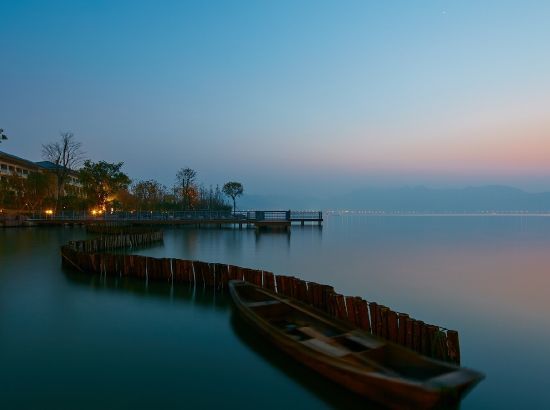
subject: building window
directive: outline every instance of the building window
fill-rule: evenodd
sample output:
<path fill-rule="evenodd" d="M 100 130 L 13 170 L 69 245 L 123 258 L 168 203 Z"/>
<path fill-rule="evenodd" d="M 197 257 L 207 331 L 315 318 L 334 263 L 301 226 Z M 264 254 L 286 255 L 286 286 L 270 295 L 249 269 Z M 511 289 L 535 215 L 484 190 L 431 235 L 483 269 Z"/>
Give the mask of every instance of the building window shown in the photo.
<path fill-rule="evenodd" d="M 0 164 L 0 169 L 3 171 L 7 171 L 8 167 L 7 164 Z"/>

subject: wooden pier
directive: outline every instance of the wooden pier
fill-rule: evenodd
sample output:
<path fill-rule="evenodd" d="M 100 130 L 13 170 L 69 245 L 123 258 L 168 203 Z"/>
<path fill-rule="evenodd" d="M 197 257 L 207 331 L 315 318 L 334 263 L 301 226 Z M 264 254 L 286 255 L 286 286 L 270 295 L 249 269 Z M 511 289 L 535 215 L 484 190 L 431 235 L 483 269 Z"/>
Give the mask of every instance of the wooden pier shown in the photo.
<path fill-rule="evenodd" d="M 27 219 L 26 225 L 68 225 L 112 224 L 145 225 L 180 225 L 211 226 L 234 225 L 240 228 L 247 227 L 254 227 L 258 229 L 288 229 L 294 224 L 315 224 L 321 227 L 323 220 L 323 213 L 319 211 L 257 211 L 239 211 L 235 212 L 225 211 L 188 211 L 166 212 L 151 212 L 147 211 L 135 212 L 122 212 L 106 213 L 98 216 L 83 212 L 66 212 L 56 215 L 46 215 L 36 214 Z"/>

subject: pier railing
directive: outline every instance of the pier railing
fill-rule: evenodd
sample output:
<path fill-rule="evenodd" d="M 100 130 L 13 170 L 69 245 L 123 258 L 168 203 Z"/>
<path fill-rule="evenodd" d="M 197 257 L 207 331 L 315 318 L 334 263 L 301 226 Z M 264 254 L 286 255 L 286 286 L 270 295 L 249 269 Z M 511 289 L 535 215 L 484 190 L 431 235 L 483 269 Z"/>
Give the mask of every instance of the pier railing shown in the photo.
<path fill-rule="evenodd" d="M 132 211 L 106 212 L 99 214 L 95 214 L 85 211 L 67 211 L 61 212 L 55 215 L 33 214 L 30 218 L 31 220 L 86 221 L 90 220 L 105 221 L 195 221 L 229 221 L 242 222 L 269 221 L 323 221 L 322 211 L 260 210 L 236 211 L 186 210 L 184 211 Z"/>

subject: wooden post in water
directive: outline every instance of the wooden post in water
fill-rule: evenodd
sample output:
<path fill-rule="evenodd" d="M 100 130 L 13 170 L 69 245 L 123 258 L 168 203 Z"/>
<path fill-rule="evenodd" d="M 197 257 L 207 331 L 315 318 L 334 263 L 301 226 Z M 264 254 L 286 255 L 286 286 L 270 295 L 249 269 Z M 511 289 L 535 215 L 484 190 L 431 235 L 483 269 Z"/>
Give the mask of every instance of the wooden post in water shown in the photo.
<path fill-rule="evenodd" d="M 341 320 L 347 320 L 348 316 L 348 314 L 346 310 L 345 300 L 343 295 L 335 293 L 334 296 L 335 308 L 336 312 L 335 317 Z"/>
<path fill-rule="evenodd" d="M 380 325 L 379 336 L 385 339 L 388 339 L 388 316 L 389 308 L 385 306 L 381 305 L 379 305 L 379 323 Z"/>
<path fill-rule="evenodd" d="M 398 320 L 397 313 L 391 310 L 389 310 L 387 314 L 388 332 L 388 340 L 393 341 L 391 342 L 397 343 L 398 341 Z"/>
<path fill-rule="evenodd" d="M 459 336 L 457 331 L 451 330 L 447 330 L 447 344 L 448 356 L 450 360 L 457 364 L 460 364 L 460 359 Z"/>
<path fill-rule="evenodd" d="M 273 273 L 268 271 L 263 271 L 263 286 L 264 288 L 273 292 L 275 291 L 275 281 Z"/>
<path fill-rule="evenodd" d="M 375 302 L 370 302 L 369 305 L 370 316 L 372 333 L 373 334 L 377 336 L 379 335 L 379 327 L 378 323 L 379 319 L 378 314 L 378 304 Z"/>
<path fill-rule="evenodd" d="M 152 258 L 136 255 L 125 255 L 105 253 L 110 250 L 119 248 L 146 245 L 162 239 L 162 232 L 147 231 L 143 232 L 134 231 L 83 241 L 72 241 L 61 247 L 62 265 L 85 272 L 111 276 L 128 277 L 186 283 L 222 290 L 226 288 L 229 280 L 234 279 L 243 280 L 309 305 L 335 318 L 346 321 L 353 325 L 373 334 L 412 349 L 424 355 L 460 364 L 460 355 L 458 333 L 450 330 L 446 332 L 440 328 L 411 318 L 407 314 L 397 313 L 385 306 L 356 297 L 345 296 L 335 292 L 333 287 L 313 282 L 307 282 L 292 276 L 280 275 L 276 276 L 271 272 L 245 268 L 239 266 L 166 258 Z"/>
<path fill-rule="evenodd" d="M 410 316 L 405 313 L 398 313 L 397 317 L 399 321 L 399 325 L 397 339 L 397 343 L 398 343 L 402 346 L 406 346 L 407 334 L 407 320 Z"/>
<path fill-rule="evenodd" d="M 416 320 L 413 320 L 413 349 L 417 352 L 421 352 L 422 338 L 422 327 L 424 326 L 424 322 Z"/>
<path fill-rule="evenodd" d="M 351 323 L 356 326 L 358 326 L 358 318 L 356 306 L 355 302 L 356 298 L 355 297 L 347 296 L 346 298 L 345 296 L 345 301 L 347 313 L 347 320 Z"/>
<path fill-rule="evenodd" d="M 435 339 L 437 330 L 439 329 L 435 326 L 433 325 L 426 325 L 428 337 L 427 338 L 427 349 L 429 353 L 429 356 L 433 357 L 435 352 L 435 344 L 436 340 Z"/>
<path fill-rule="evenodd" d="M 413 319 L 412 319 L 408 317 L 405 320 L 406 331 L 405 338 L 405 346 L 412 349 L 413 347 Z"/>
<path fill-rule="evenodd" d="M 430 354 L 428 346 L 429 346 L 428 339 L 428 332 L 427 325 L 423 322 L 421 329 L 421 343 L 420 350 L 421 354 L 425 355 L 429 355 Z"/>
<path fill-rule="evenodd" d="M 368 302 L 357 296 L 356 301 L 356 306 L 358 319 L 358 323 L 359 327 L 365 330 L 370 333 L 372 332 L 370 319 L 369 314 Z"/>

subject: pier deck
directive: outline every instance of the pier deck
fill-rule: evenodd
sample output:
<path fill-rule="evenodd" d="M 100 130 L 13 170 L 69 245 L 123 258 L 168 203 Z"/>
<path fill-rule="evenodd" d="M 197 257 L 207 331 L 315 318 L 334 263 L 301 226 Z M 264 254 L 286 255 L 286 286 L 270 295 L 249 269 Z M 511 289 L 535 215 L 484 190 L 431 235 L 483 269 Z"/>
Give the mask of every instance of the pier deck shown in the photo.
<path fill-rule="evenodd" d="M 148 212 L 120 212 L 108 213 L 97 216 L 80 212 L 67 212 L 56 215 L 34 215 L 27 219 L 27 224 L 33 225 L 96 224 L 108 223 L 112 224 L 153 225 L 213 225 L 217 226 L 226 225 L 253 226 L 260 228 L 288 229 L 294 223 L 299 223 L 303 226 L 307 223 L 321 225 L 323 221 L 323 215 L 321 211 L 239 211 L 235 212 L 211 211 Z"/>

